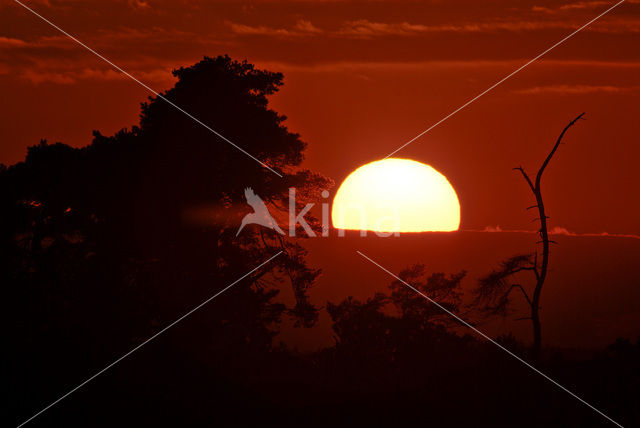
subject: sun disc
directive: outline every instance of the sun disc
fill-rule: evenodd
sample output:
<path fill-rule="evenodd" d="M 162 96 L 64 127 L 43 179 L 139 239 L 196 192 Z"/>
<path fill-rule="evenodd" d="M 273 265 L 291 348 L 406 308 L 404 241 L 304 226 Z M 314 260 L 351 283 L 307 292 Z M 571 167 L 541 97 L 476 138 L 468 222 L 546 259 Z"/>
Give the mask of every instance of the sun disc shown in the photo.
<path fill-rule="evenodd" d="M 332 221 L 335 228 L 351 230 L 367 230 L 379 232 L 405 232 L 450 231 L 458 230 L 460 223 L 460 205 L 456 192 L 445 176 L 429 165 L 409 159 L 388 158 L 366 164 L 356 169 L 343 181 L 334 198 L 332 209 Z"/>

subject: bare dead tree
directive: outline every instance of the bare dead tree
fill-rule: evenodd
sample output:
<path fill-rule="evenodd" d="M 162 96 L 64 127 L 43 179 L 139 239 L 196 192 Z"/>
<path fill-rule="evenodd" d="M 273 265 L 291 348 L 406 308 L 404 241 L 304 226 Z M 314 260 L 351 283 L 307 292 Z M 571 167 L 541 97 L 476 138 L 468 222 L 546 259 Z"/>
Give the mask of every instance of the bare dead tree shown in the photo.
<path fill-rule="evenodd" d="M 542 245 L 541 260 L 540 260 L 538 247 L 534 253 L 514 256 L 502 262 L 499 268 L 480 278 L 479 286 L 476 290 L 476 303 L 481 303 L 485 311 L 493 315 L 501 314 L 506 315 L 512 290 L 520 290 L 530 310 L 530 316 L 521 319 L 530 319 L 533 327 L 533 339 L 532 352 L 534 357 L 539 357 L 541 349 L 540 301 L 542 289 L 547 277 L 549 261 L 550 244 L 555 242 L 549 239 L 547 217 L 542 194 L 541 183 L 543 174 L 559 146 L 567 130 L 584 117 L 584 112 L 574 119 L 563 129 L 556 142 L 539 169 L 533 182 L 521 166 L 513 169 L 520 171 L 536 200 L 536 204 L 526 209 L 537 208 L 538 216 L 536 220 L 540 222 L 539 234 L 540 238 L 536 245 Z M 535 279 L 535 285 L 531 297 L 520 283 L 510 283 L 516 273 L 526 271 L 532 273 Z"/>

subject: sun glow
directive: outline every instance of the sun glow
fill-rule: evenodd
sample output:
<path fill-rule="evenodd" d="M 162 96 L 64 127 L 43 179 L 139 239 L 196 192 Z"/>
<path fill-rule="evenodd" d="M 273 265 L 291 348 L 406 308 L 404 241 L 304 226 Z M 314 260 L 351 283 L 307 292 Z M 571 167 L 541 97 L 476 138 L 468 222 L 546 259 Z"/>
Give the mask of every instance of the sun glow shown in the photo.
<path fill-rule="evenodd" d="M 430 166 L 410 159 L 388 158 L 363 165 L 351 173 L 340 186 L 333 201 L 332 212 L 332 220 L 334 228 L 352 230 L 367 230 L 379 232 L 405 232 L 450 231 L 458 230 L 460 223 L 460 206 L 456 192 L 445 176 Z"/>

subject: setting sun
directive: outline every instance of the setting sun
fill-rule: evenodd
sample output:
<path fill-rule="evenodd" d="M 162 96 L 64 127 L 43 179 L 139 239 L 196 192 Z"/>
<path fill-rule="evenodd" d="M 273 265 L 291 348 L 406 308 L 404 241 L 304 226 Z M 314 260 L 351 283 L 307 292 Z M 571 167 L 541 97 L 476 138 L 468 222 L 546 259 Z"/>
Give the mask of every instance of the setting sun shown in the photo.
<path fill-rule="evenodd" d="M 333 201 L 332 220 L 335 228 L 353 230 L 368 230 L 380 232 L 405 232 L 450 231 L 458 230 L 460 222 L 460 206 L 456 192 L 445 176 L 430 166 L 410 159 L 389 158 L 363 165 L 351 173 L 340 186 Z"/>

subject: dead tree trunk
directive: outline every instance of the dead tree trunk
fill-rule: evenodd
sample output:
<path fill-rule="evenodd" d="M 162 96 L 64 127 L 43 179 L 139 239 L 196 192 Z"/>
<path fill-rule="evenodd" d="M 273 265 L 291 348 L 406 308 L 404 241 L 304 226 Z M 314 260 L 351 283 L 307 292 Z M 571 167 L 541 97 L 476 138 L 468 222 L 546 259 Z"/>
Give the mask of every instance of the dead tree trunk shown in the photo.
<path fill-rule="evenodd" d="M 525 179 L 536 200 L 536 205 L 530 207 L 527 209 L 537 208 L 539 216 L 540 227 L 539 231 L 540 241 L 536 244 L 542 244 L 542 261 L 538 264 L 538 250 L 536 250 L 534 267 L 533 271 L 536 278 L 536 283 L 533 295 L 530 304 L 532 325 L 533 327 L 533 342 L 532 351 L 535 358 L 540 356 L 542 336 L 540 318 L 540 302 L 542 289 L 547 276 L 549 260 L 549 251 L 550 243 L 554 242 L 549 239 L 547 217 L 544 205 L 541 188 L 541 181 L 543 173 L 557 150 L 567 130 L 583 117 L 585 113 L 582 113 L 574 119 L 564 128 L 553 147 L 536 174 L 535 182 L 532 181 L 521 166 L 513 169 L 519 170 Z"/>

